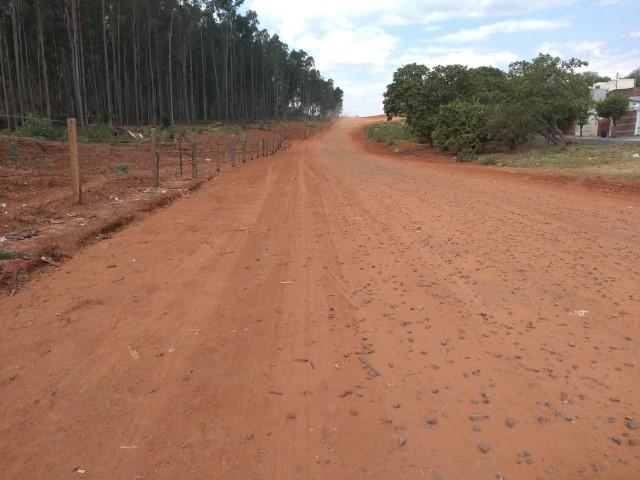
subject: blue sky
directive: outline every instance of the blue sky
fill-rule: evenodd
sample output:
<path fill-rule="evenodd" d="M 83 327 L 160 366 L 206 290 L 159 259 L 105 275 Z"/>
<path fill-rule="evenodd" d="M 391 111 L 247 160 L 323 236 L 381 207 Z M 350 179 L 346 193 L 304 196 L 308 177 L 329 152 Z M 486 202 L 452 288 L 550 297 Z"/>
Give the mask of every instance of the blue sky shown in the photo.
<path fill-rule="evenodd" d="M 396 69 L 413 61 L 430 66 L 458 63 L 472 67 L 484 65 L 507 69 L 511 61 L 532 59 L 540 53 L 549 53 L 562 58 L 576 57 L 591 61 L 588 68 L 614 78 L 617 74 L 623 76 L 640 66 L 640 0 L 315 0 L 245 0 L 244 8 L 256 10 L 262 27 L 278 35 L 292 49 L 302 49 L 315 58 L 316 65 L 325 78 L 331 78 L 345 91 L 344 114 L 366 116 L 382 113 L 382 96 Z"/>

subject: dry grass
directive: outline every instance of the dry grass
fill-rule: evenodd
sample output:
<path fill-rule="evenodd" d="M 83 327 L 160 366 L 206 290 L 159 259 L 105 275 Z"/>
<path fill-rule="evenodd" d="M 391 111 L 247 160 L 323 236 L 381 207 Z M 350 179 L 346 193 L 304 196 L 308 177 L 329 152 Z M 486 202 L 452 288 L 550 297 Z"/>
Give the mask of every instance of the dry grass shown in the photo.
<path fill-rule="evenodd" d="M 520 153 L 498 153 L 485 155 L 480 158 L 480 163 L 501 166 L 524 168 L 554 169 L 567 171 L 579 175 L 616 177 L 636 180 L 640 180 L 640 158 L 636 158 L 632 155 L 640 154 L 640 143 L 633 143 L 611 143 L 599 145 L 583 145 L 577 144 L 566 146 L 533 145 Z"/>

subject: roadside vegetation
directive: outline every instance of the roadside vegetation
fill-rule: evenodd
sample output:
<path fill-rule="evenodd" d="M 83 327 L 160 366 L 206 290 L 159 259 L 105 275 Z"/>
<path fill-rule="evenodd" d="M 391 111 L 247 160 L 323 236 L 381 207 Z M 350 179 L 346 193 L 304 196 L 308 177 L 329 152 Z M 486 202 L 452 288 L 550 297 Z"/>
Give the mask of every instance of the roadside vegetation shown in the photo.
<path fill-rule="evenodd" d="M 411 132 L 404 121 L 394 121 L 392 122 L 378 122 L 369 124 L 364 127 L 367 137 L 369 140 L 386 144 L 390 146 L 395 146 L 402 143 L 416 143 L 418 140 Z"/>
<path fill-rule="evenodd" d="M 530 61 L 513 62 L 507 72 L 491 67 L 468 68 L 462 65 L 437 66 L 432 69 L 415 63 L 403 66 L 396 71 L 384 95 L 384 111 L 388 119 L 402 117 L 413 134 L 421 141 L 438 147 L 453 154 L 469 150 L 479 153 L 487 148 L 520 151 L 535 137 L 544 137 L 550 144 L 565 145 L 571 143 L 566 132 L 585 121 L 592 109 L 615 122 L 628 111 L 628 98 L 623 101 L 614 95 L 597 104 L 591 101 L 590 86 L 597 81 L 606 80 L 590 72 L 582 73 L 578 71 L 587 64 L 577 59 L 566 60 L 542 54 Z"/>
<path fill-rule="evenodd" d="M 491 165 L 522 168 L 534 168 L 563 170 L 578 175 L 615 177 L 636 180 L 640 180 L 640 143 L 614 143 L 616 144 L 586 145 L 575 144 L 567 146 L 562 145 L 558 146 L 540 145 L 533 144 L 519 154 L 507 153 L 493 153 L 480 156 L 479 163 L 483 165 Z"/>
<path fill-rule="evenodd" d="M 484 150 L 462 149 L 457 152 L 454 158 L 456 162 L 466 162 L 477 161 L 479 165 L 505 167 L 551 169 L 563 170 L 576 175 L 603 176 L 640 180 L 640 143 L 610 143 L 595 145 L 583 145 L 578 142 L 568 145 L 556 145 L 531 142 L 523 146 L 517 152 L 504 148 L 498 148 L 494 145 L 487 146 Z M 368 140 L 393 146 L 414 145 L 418 142 L 404 122 L 400 121 L 387 122 L 383 121 L 369 124 L 364 127 Z"/>
<path fill-rule="evenodd" d="M 34 136 L 47 138 L 55 133 L 31 117 L 32 113 L 51 120 L 64 131 L 66 118 L 74 116 L 80 129 L 97 124 L 86 134 L 94 141 L 105 142 L 110 132 L 100 125 L 162 125 L 164 129 L 177 124 L 295 119 L 310 116 L 337 116 L 342 112 L 343 92 L 332 79 L 323 77 L 308 52 L 291 48 L 275 33 L 261 28 L 257 12 L 243 7 L 241 0 L 195 0 L 191 1 L 143 0 L 131 1 L 109 0 L 95 1 L 2 1 L 0 9 L 0 78 L 4 95 L 0 105 L 0 126 L 19 132 L 29 123 Z"/>

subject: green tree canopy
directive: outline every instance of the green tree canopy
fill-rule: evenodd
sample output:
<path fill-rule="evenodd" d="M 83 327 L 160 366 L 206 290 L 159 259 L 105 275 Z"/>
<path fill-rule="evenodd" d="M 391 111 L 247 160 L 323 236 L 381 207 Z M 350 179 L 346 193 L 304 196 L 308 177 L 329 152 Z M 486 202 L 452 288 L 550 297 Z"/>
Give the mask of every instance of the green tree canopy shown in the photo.
<path fill-rule="evenodd" d="M 629 111 L 629 99 L 625 94 L 613 92 L 609 94 L 606 98 L 601 101 L 596 103 L 595 107 L 598 115 L 611 120 L 614 125 Z"/>

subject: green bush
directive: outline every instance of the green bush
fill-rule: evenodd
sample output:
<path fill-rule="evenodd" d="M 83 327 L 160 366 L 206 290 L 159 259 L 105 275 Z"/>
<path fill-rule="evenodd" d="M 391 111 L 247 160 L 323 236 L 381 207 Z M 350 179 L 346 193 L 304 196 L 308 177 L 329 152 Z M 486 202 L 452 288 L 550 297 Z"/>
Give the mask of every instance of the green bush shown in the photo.
<path fill-rule="evenodd" d="M 18 136 L 31 137 L 35 137 L 47 140 L 53 140 L 60 139 L 64 137 L 60 130 L 55 127 L 52 120 L 33 113 L 29 113 L 26 118 L 22 126 L 17 129 L 16 133 Z"/>
<path fill-rule="evenodd" d="M 160 118 L 161 125 L 162 129 L 165 129 L 170 127 L 171 125 L 171 123 L 169 115 L 165 114 L 162 114 Z"/>
<path fill-rule="evenodd" d="M 383 122 L 378 122 L 367 125 L 364 128 L 367 135 L 368 139 L 376 142 L 385 143 L 390 146 L 394 146 L 400 143 L 406 143 L 415 142 L 416 140 L 406 126 L 404 122 L 394 121 L 385 121 Z"/>
<path fill-rule="evenodd" d="M 484 131 L 484 106 L 480 104 L 467 102 L 457 99 L 449 103 L 441 106 L 437 118 L 437 125 L 433 133 L 433 142 L 445 150 L 450 149 L 454 151 L 472 150 L 480 141 L 481 136 Z"/>
<path fill-rule="evenodd" d="M 85 135 L 86 140 L 91 143 L 111 143 L 114 139 L 111 129 L 108 125 L 100 123 L 95 123 L 90 125 L 86 128 Z"/>
<path fill-rule="evenodd" d="M 116 165 L 117 174 L 121 176 L 127 176 L 131 174 L 130 168 L 128 164 L 122 163 L 120 163 Z"/>
<path fill-rule="evenodd" d="M 463 149 L 458 152 L 458 153 L 456 157 L 456 161 L 459 162 L 468 162 L 476 159 L 478 157 L 473 149 Z"/>
<path fill-rule="evenodd" d="M 17 151 L 17 142 L 6 140 L 6 153 L 5 160 L 11 164 L 16 165 L 19 163 L 19 159 Z"/>

